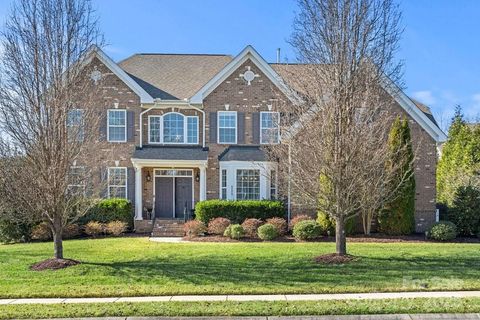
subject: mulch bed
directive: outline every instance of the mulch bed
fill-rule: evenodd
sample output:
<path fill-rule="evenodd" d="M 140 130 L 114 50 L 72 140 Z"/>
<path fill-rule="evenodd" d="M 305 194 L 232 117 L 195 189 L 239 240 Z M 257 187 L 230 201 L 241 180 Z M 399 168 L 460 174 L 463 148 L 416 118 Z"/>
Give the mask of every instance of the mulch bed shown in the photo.
<path fill-rule="evenodd" d="M 319 263 L 320 264 L 343 264 L 358 260 L 358 258 L 350 255 L 339 255 L 335 253 L 330 253 L 332 254 L 326 254 L 318 256 L 314 258 L 315 262 Z"/>
<path fill-rule="evenodd" d="M 48 259 L 37 263 L 31 266 L 30 269 L 34 271 L 52 270 L 56 270 L 61 269 L 80 264 L 80 261 L 69 259 L 59 259 L 51 258 L 53 259 Z"/>

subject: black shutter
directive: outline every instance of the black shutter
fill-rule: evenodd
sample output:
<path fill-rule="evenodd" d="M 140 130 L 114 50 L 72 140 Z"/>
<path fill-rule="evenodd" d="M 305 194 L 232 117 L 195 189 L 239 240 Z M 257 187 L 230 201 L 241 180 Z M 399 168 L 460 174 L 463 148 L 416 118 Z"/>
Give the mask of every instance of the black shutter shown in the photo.
<path fill-rule="evenodd" d="M 99 193 L 100 198 L 104 199 L 108 198 L 108 168 L 104 167 L 100 167 L 99 170 L 99 184 L 100 188 Z"/>
<path fill-rule="evenodd" d="M 127 141 L 130 142 L 135 142 L 135 115 L 134 111 L 127 111 L 127 117 L 126 121 L 127 129 Z"/>
<path fill-rule="evenodd" d="M 107 122 L 108 112 L 109 111 L 105 110 L 104 111 L 100 113 L 99 120 L 99 141 L 106 141 L 107 139 Z"/>
<path fill-rule="evenodd" d="M 237 133 L 237 143 L 240 144 L 245 144 L 245 113 L 243 112 L 238 112 L 237 115 L 237 126 L 238 124 Z"/>
<path fill-rule="evenodd" d="M 127 170 L 127 193 L 128 191 L 127 197 L 131 202 L 132 203 L 132 207 L 135 207 L 135 169 L 132 167 L 128 167 Z"/>
<path fill-rule="evenodd" d="M 209 115 L 210 119 L 209 120 L 209 127 L 210 143 L 217 143 L 217 113 L 215 112 L 210 112 Z"/>
<path fill-rule="evenodd" d="M 258 112 L 254 112 L 252 115 L 252 134 L 253 144 L 260 144 L 260 113 Z"/>

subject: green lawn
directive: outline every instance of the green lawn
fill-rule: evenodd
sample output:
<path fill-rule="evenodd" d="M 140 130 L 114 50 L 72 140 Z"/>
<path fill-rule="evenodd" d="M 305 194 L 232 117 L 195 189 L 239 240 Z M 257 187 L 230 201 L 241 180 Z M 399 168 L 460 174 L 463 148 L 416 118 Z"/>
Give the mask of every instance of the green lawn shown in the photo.
<path fill-rule="evenodd" d="M 404 243 L 353 243 L 348 245 L 349 252 L 361 258 L 357 261 L 343 266 L 317 265 L 312 259 L 317 255 L 334 251 L 334 243 L 180 243 L 172 244 L 151 242 L 144 238 L 111 238 L 96 240 L 71 240 L 64 243 L 66 257 L 81 260 L 83 264 L 62 270 L 37 272 L 28 270 L 31 264 L 52 256 L 52 243 L 0 245 L 0 297 L 72 297 L 129 296 L 179 294 L 250 294 L 352 292 L 433 290 L 480 290 L 480 244 Z"/>
<path fill-rule="evenodd" d="M 287 302 L 283 301 L 269 302 L 167 302 L 145 303 L 118 303 L 84 304 L 40 305 L 12 305 L 0 306 L 0 319 L 26 318 L 30 319 L 95 317 L 162 316 L 271 316 L 317 315 L 388 314 L 423 313 L 480 313 L 480 298 L 440 298 L 436 299 L 420 298 L 418 299 L 353 300 L 329 301 L 307 301 Z"/>

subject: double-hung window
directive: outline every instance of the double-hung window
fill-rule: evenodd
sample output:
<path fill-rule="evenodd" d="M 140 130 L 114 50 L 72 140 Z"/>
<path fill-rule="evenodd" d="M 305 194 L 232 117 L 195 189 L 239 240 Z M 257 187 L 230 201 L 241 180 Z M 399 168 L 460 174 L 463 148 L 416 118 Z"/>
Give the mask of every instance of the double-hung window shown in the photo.
<path fill-rule="evenodd" d="M 79 195 L 84 195 L 85 193 L 85 177 L 85 167 L 81 166 L 71 166 L 70 169 L 68 177 L 68 184 L 67 189 L 69 194 L 74 196 Z"/>
<path fill-rule="evenodd" d="M 68 111 L 66 123 L 67 127 L 67 137 L 69 142 L 83 142 L 84 138 L 84 111 L 81 109 L 73 109 Z"/>
<path fill-rule="evenodd" d="M 148 117 L 149 121 L 149 143 L 161 143 L 161 127 L 162 117 L 160 116 L 150 116 Z"/>
<path fill-rule="evenodd" d="M 126 110 L 120 110 L 114 109 L 112 110 L 108 110 L 108 126 L 107 137 L 109 142 L 126 142 L 126 134 L 127 136 L 126 127 Z"/>
<path fill-rule="evenodd" d="M 187 122 L 187 139 L 186 143 L 191 144 L 198 144 L 198 117 L 196 116 L 188 116 L 187 118 L 186 116 Z"/>
<path fill-rule="evenodd" d="M 252 169 L 237 169 L 236 174 L 236 200 L 260 200 L 260 170 Z"/>
<path fill-rule="evenodd" d="M 218 114 L 218 144 L 237 144 L 237 113 L 234 111 L 219 111 Z"/>
<path fill-rule="evenodd" d="M 279 124 L 280 114 L 277 112 L 261 112 L 261 118 L 260 123 L 261 131 L 260 129 L 261 135 L 261 144 L 275 144 L 279 143 Z"/>
<path fill-rule="evenodd" d="M 198 144 L 198 122 L 199 124 L 198 116 L 185 116 L 179 113 L 175 113 L 168 113 L 162 116 L 158 115 L 153 115 L 149 116 L 149 143 L 156 144 Z"/>
<path fill-rule="evenodd" d="M 127 168 L 123 167 L 109 167 L 108 170 L 108 198 L 127 198 Z"/>

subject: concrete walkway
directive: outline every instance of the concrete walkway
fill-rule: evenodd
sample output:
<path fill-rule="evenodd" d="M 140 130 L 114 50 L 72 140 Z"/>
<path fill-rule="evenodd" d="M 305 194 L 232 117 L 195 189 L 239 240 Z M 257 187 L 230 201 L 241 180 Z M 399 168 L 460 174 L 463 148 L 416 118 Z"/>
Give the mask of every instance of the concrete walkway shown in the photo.
<path fill-rule="evenodd" d="M 39 304 L 82 303 L 106 303 L 129 302 L 156 302 L 179 301 L 189 302 L 204 301 L 309 301 L 332 300 L 351 300 L 378 299 L 415 298 L 455 298 L 480 297 L 480 291 L 453 291 L 449 292 L 403 292 L 381 293 L 360 293 L 338 294 L 308 294 L 264 295 L 191 295 L 167 296 L 120 297 L 100 298 L 38 298 L 16 299 L 0 299 L 0 305 L 13 304 Z"/>

